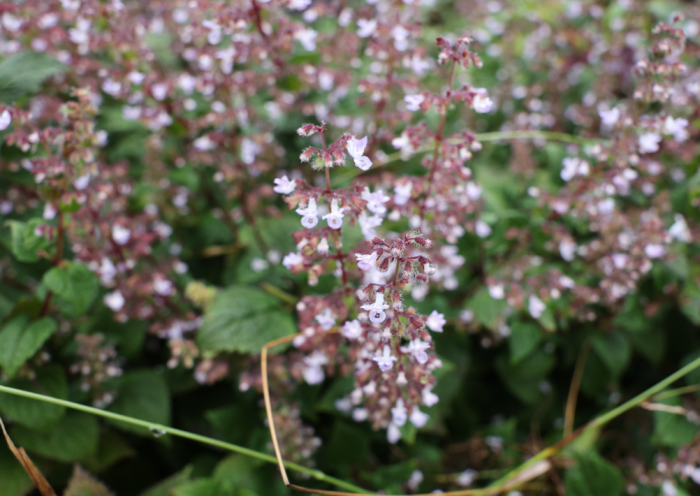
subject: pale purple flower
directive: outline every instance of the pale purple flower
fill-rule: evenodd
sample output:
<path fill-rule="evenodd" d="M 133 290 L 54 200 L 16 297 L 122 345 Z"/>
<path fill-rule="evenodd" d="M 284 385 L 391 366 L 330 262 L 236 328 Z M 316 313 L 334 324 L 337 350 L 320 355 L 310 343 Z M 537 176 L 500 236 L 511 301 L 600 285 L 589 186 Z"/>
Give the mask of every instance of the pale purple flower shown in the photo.
<path fill-rule="evenodd" d="M 328 358 L 322 353 L 317 350 L 310 355 L 303 359 L 306 366 L 302 374 L 306 382 L 311 385 L 315 385 L 320 383 L 325 379 L 325 374 L 322 367 L 328 363 Z"/>
<path fill-rule="evenodd" d="M 661 138 L 658 134 L 648 132 L 638 137 L 638 142 L 640 153 L 656 153 L 659 149 L 659 143 L 661 142 Z"/>
<path fill-rule="evenodd" d="M 410 416 L 410 420 L 413 425 L 418 428 L 422 428 L 426 424 L 429 419 L 429 415 L 425 413 L 420 411 L 419 407 L 414 407 L 412 411 Z"/>
<path fill-rule="evenodd" d="M 662 484 L 662 491 L 664 496 L 677 496 L 678 492 L 678 490 L 674 484 L 669 480 L 665 480 Z"/>
<path fill-rule="evenodd" d="M 113 79 L 107 78 L 103 83 L 101 87 L 103 92 L 115 97 L 120 93 L 122 86 L 120 82 L 112 80 Z"/>
<path fill-rule="evenodd" d="M 112 240 L 119 245 L 125 245 L 130 240 L 131 230 L 123 227 L 117 224 L 112 226 L 111 234 L 112 232 Z"/>
<path fill-rule="evenodd" d="M 478 237 L 483 238 L 487 237 L 491 234 L 492 230 L 490 226 L 481 220 L 477 220 L 475 224 L 475 232 Z"/>
<path fill-rule="evenodd" d="M 411 197 L 411 193 L 413 189 L 413 184 L 409 181 L 404 184 L 400 184 L 395 186 L 394 191 L 394 203 L 397 205 L 405 205 L 409 201 Z"/>
<path fill-rule="evenodd" d="M 201 137 L 194 140 L 193 143 L 194 148 L 200 151 L 210 151 L 216 148 L 216 143 L 210 139 L 207 135 Z"/>
<path fill-rule="evenodd" d="M 357 408 L 353 410 L 352 415 L 354 421 L 359 422 L 365 421 L 368 418 L 369 414 L 368 410 L 364 408 Z"/>
<path fill-rule="evenodd" d="M 648 257 L 653 259 L 662 257 L 666 252 L 666 250 L 664 246 L 657 244 L 649 244 L 645 246 L 644 251 Z"/>
<path fill-rule="evenodd" d="M 377 253 L 373 253 L 367 254 L 355 254 L 358 263 L 358 267 L 362 270 L 370 270 L 375 267 L 378 257 Z"/>
<path fill-rule="evenodd" d="M 343 223 L 344 212 L 345 208 L 343 207 L 339 208 L 337 199 L 333 199 L 331 202 L 331 211 L 323 216 L 322 218 L 327 221 L 329 227 L 336 230 L 341 228 Z"/>
<path fill-rule="evenodd" d="M 406 422 L 408 417 L 408 413 L 401 398 L 399 398 L 396 403 L 396 406 L 391 408 L 392 418 L 392 423 L 399 427 L 403 426 Z"/>
<path fill-rule="evenodd" d="M 326 331 L 330 330 L 336 324 L 336 320 L 333 316 L 332 312 L 329 308 L 325 308 L 322 312 L 315 316 L 315 320 L 320 324 L 322 329 Z"/>
<path fill-rule="evenodd" d="M 302 11 L 309 7 L 312 3 L 312 0 L 289 0 L 287 5 L 289 9 L 295 10 Z"/>
<path fill-rule="evenodd" d="M 424 388 L 422 391 L 422 400 L 423 404 L 427 407 L 431 407 L 437 403 L 439 399 L 437 395 L 433 393 L 431 388 Z"/>
<path fill-rule="evenodd" d="M 685 141 L 689 135 L 686 129 L 688 125 L 688 120 L 681 118 L 674 119 L 673 117 L 667 116 L 664 122 L 664 132 L 667 134 L 671 134 L 674 136 L 674 140 L 679 143 Z"/>
<path fill-rule="evenodd" d="M 316 43 L 315 41 L 318 34 L 315 30 L 308 28 L 294 32 L 294 38 L 303 46 L 306 51 L 312 51 L 316 50 Z"/>
<path fill-rule="evenodd" d="M 677 240 L 682 242 L 689 243 L 692 241 L 692 236 L 683 215 L 679 214 L 674 214 L 675 223 L 669 228 L 668 232 L 671 237 Z"/>
<path fill-rule="evenodd" d="M 145 78 L 144 74 L 137 71 L 131 71 L 127 76 L 127 77 L 132 84 L 137 85 L 141 85 Z"/>
<path fill-rule="evenodd" d="M 400 431 L 398 427 L 392 423 L 389 423 L 387 430 L 387 439 L 389 443 L 394 444 L 400 440 L 402 436 Z"/>
<path fill-rule="evenodd" d="M 467 469 L 458 476 L 457 480 L 457 484 L 463 487 L 467 487 L 473 484 L 477 477 L 478 476 L 478 472 L 472 469 Z"/>
<path fill-rule="evenodd" d="M 363 329 L 361 323 L 357 319 L 346 322 L 341 329 L 341 333 L 348 339 L 355 339 L 359 338 L 362 334 Z"/>
<path fill-rule="evenodd" d="M 420 110 L 420 105 L 424 102 L 425 98 L 422 94 L 417 94 L 413 95 L 405 95 L 404 100 L 407 104 L 407 110 L 411 111 L 415 111 Z"/>
<path fill-rule="evenodd" d="M 125 299 L 119 290 L 105 294 L 103 301 L 107 307 L 116 312 L 122 309 L 125 303 Z"/>
<path fill-rule="evenodd" d="M 422 341 L 419 339 L 415 339 L 410 341 L 409 345 L 405 347 L 401 347 L 400 350 L 402 353 L 409 354 L 420 364 L 425 364 L 428 360 L 428 355 L 425 350 L 430 349 L 431 345 L 430 343 Z"/>
<path fill-rule="evenodd" d="M 466 185 L 466 193 L 468 197 L 472 200 L 478 200 L 481 196 L 483 187 L 469 180 Z"/>
<path fill-rule="evenodd" d="M 389 305 L 384 302 L 384 293 L 377 293 L 376 296 L 375 302 L 371 304 L 366 304 L 361 307 L 368 312 L 370 321 L 374 323 L 382 323 L 386 318 L 386 314 L 384 310 L 389 308 Z"/>
<path fill-rule="evenodd" d="M 317 204 L 315 198 L 309 198 L 308 204 L 306 208 L 297 208 L 296 212 L 303 217 L 302 218 L 301 222 L 304 228 L 311 228 L 315 227 L 318 223 L 318 217 Z"/>
<path fill-rule="evenodd" d="M 171 295 L 173 288 L 173 282 L 167 279 L 163 279 L 159 278 L 154 281 L 153 284 L 154 291 L 158 294 L 164 296 Z"/>
<path fill-rule="evenodd" d="M 408 39 L 410 32 L 405 28 L 399 24 L 392 29 L 392 36 L 394 39 L 394 47 L 399 51 L 405 51 L 408 47 Z"/>
<path fill-rule="evenodd" d="M 274 184 L 273 191 L 280 194 L 290 194 L 295 190 L 297 185 L 294 179 L 291 180 L 285 175 L 280 178 L 274 179 Z"/>
<path fill-rule="evenodd" d="M 83 175 L 82 175 L 77 178 L 73 181 L 73 186 L 74 186 L 76 190 L 81 191 L 85 189 L 86 189 L 89 184 L 90 180 L 90 174 L 88 173 Z"/>
<path fill-rule="evenodd" d="M 0 131 L 2 131 L 8 128 L 11 123 L 12 120 L 10 112 L 7 110 L 3 110 L 0 114 Z"/>
<path fill-rule="evenodd" d="M 377 27 L 377 21 L 374 19 L 366 20 L 368 19 L 358 19 L 357 24 L 358 28 L 357 35 L 362 38 L 366 38 L 372 35 L 375 31 Z"/>
<path fill-rule="evenodd" d="M 304 261 L 304 257 L 297 253 L 292 252 L 283 257 L 282 264 L 290 271 L 294 266 L 302 264 Z"/>
<path fill-rule="evenodd" d="M 391 370 L 393 366 L 393 362 L 397 361 L 397 358 L 391 354 L 391 351 L 388 345 L 385 345 L 383 349 L 382 355 L 373 356 L 373 360 L 379 365 L 380 370 L 385 371 L 385 372 Z"/>
<path fill-rule="evenodd" d="M 431 331 L 436 332 L 443 333 L 443 327 L 446 323 L 446 321 L 443 314 L 439 313 L 434 309 L 428 317 L 426 321 L 426 325 Z"/>
<path fill-rule="evenodd" d="M 503 299 L 505 295 L 504 289 L 502 285 L 498 284 L 497 285 L 491 286 L 488 287 L 488 291 L 491 298 L 498 300 Z"/>
<path fill-rule="evenodd" d="M 599 115 L 601 119 L 603 125 L 607 127 L 611 127 L 615 125 L 618 121 L 620 116 L 620 112 L 618 108 L 615 108 L 607 110 L 599 110 Z"/>
<path fill-rule="evenodd" d="M 44 220 L 51 220 L 56 216 L 57 212 L 56 208 L 50 203 L 46 203 L 44 207 L 43 216 Z"/>
<path fill-rule="evenodd" d="M 528 308 L 529 312 L 534 319 L 540 318 L 546 307 L 545 303 L 535 295 L 531 295 L 529 298 Z"/>
<path fill-rule="evenodd" d="M 370 191 L 366 186 L 362 193 L 361 198 L 367 202 L 367 209 L 373 213 L 379 215 L 385 214 L 387 209 L 384 205 L 391 198 L 383 194 L 383 190 L 378 190 L 372 193 Z"/>
<path fill-rule="evenodd" d="M 368 241 L 374 238 L 377 234 L 374 228 L 380 226 L 384 220 L 382 218 L 376 215 L 371 216 L 371 217 L 367 215 L 366 211 L 364 211 L 358 216 L 358 220 L 363 235 Z"/>
<path fill-rule="evenodd" d="M 356 166 L 362 170 L 365 171 L 371 167 L 372 163 L 370 159 L 363 154 L 367 144 L 368 138 L 365 137 L 361 139 L 351 138 L 346 145 L 347 150 L 353 159 Z"/>
<path fill-rule="evenodd" d="M 316 248 L 316 251 L 320 254 L 324 254 L 324 255 L 329 253 L 329 246 L 328 239 L 324 237 L 321 240 L 318 244 Z"/>
<path fill-rule="evenodd" d="M 570 262 L 574 259 L 577 246 L 571 239 L 566 238 L 559 242 L 559 251 L 561 256 L 565 261 Z"/>
<path fill-rule="evenodd" d="M 488 113 L 492 109 L 493 105 L 493 101 L 489 97 L 484 88 L 480 89 L 481 92 L 474 96 L 472 102 L 472 106 L 475 112 L 480 113 Z"/>
<path fill-rule="evenodd" d="M 562 160 L 563 168 L 560 175 L 563 180 L 567 182 L 574 178 L 576 175 L 583 176 L 588 176 L 590 172 L 590 165 L 586 161 L 576 157 L 567 157 Z"/>

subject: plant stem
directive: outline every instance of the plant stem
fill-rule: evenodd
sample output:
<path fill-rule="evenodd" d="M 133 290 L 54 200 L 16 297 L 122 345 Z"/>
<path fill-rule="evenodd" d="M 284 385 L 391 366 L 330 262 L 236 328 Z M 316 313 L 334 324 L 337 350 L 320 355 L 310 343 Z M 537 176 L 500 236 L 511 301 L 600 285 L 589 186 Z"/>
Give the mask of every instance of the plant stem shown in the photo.
<path fill-rule="evenodd" d="M 502 478 L 496 481 L 489 487 L 493 488 L 504 485 L 524 470 L 540 461 L 550 457 L 558 452 L 576 439 L 582 434 L 589 429 L 599 427 L 603 425 L 633 408 L 641 404 L 650 397 L 661 391 L 674 382 L 700 366 L 700 357 L 668 377 L 630 400 L 608 412 L 598 417 L 579 429 L 561 441 L 541 451 Z"/>
<path fill-rule="evenodd" d="M 137 419 L 92 407 L 35 393 L 4 386 L 0 386 L 0 392 L 37 400 L 69 408 L 102 417 L 142 427 L 153 432 L 164 432 L 179 437 L 206 444 L 271 463 L 276 464 L 278 460 L 273 456 L 233 444 L 170 427 Z M 364 492 L 361 488 L 329 476 L 318 470 L 313 469 L 291 462 L 284 461 L 284 464 L 288 469 L 307 474 L 317 480 L 323 481 L 357 492 Z"/>
<path fill-rule="evenodd" d="M 582 346 L 577 359 L 574 372 L 572 379 L 568 398 L 565 411 L 565 420 L 563 437 L 566 438 L 573 432 L 575 413 L 578 395 L 588 354 L 590 350 L 590 345 L 587 340 Z"/>

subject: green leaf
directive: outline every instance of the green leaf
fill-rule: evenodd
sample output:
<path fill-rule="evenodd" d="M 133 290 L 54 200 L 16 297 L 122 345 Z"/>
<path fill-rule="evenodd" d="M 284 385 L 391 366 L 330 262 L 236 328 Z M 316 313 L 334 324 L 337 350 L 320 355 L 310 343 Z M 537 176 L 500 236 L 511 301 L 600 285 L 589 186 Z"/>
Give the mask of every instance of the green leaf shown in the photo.
<path fill-rule="evenodd" d="M 64 417 L 65 407 L 9 394 L 0 394 L 0 409 L 4 415 L 12 419 L 19 424 L 33 429 L 44 430 L 52 427 Z M 11 387 L 40 394 L 46 394 L 59 399 L 68 400 L 68 387 L 65 374 L 62 367 L 57 364 L 50 364 L 36 371 L 36 377 L 35 381 L 23 380 L 14 381 L 7 384 Z"/>
<path fill-rule="evenodd" d="M 43 219 L 35 218 L 26 223 L 15 221 L 8 221 L 7 223 L 10 227 L 10 248 L 15 257 L 22 262 L 30 263 L 37 262 L 40 258 L 37 253 L 40 250 L 44 250 L 51 246 L 51 242 L 46 238 L 42 236 L 36 236 L 35 231 L 38 226 L 46 223 Z"/>
<path fill-rule="evenodd" d="M 34 485 L 22 466 L 12 454 L 9 449 L 5 444 L 4 439 L 0 447 L 0 496 L 24 496 L 30 492 Z"/>
<path fill-rule="evenodd" d="M 509 340 L 510 362 L 514 365 L 524 358 L 536 349 L 542 338 L 543 334 L 539 327 L 531 323 L 525 322 L 516 322 L 511 327 L 511 333 Z"/>
<path fill-rule="evenodd" d="M 157 424 L 168 425 L 170 421 L 170 397 L 166 382 L 161 375 L 149 370 L 143 370 L 125 374 L 121 380 L 115 401 L 107 408 L 113 412 Z M 122 429 L 144 435 L 152 436 L 151 432 L 145 428 L 117 421 L 109 421 Z"/>
<path fill-rule="evenodd" d="M 182 470 L 164 480 L 140 494 L 140 496 L 172 496 L 172 490 L 176 487 L 181 486 L 190 481 L 190 479 L 193 469 L 192 465 L 188 465 Z"/>
<path fill-rule="evenodd" d="M 34 93 L 38 90 L 45 79 L 64 70 L 65 66 L 46 54 L 29 51 L 25 51 L 10 56 L 0 63 L 0 101 L 4 103 L 12 103 L 22 96 Z"/>
<path fill-rule="evenodd" d="M 498 300 L 493 299 L 489 294 L 487 288 L 483 288 L 475 294 L 468 303 L 466 308 L 470 308 L 474 313 L 474 316 L 477 321 L 489 329 L 495 328 L 501 315 L 507 304 L 504 299 Z"/>
<path fill-rule="evenodd" d="M 623 334 L 617 331 L 613 331 L 604 336 L 598 335 L 592 336 L 591 341 L 594 349 L 605 365 L 611 371 L 614 376 L 619 376 L 627 367 L 631 358 L 631 350 L 629 345 Z"/>
<path fill-rule="evenodd" d="M 660 411 L 654 411 L 654 434 L 653 438 L 656 442 L 665 446 L 674 447 L 678 447 L 688 444 L 697 434 L 700 430 L 700 426 L 691 422 L 683 415 Z M 672 397 L 663 400 L 659 400 L 658 403 L 674 406 L 681 406 L 681 401 L 679 397 Z"/>
<path fill-rule="evenodd" d="M 205 315 L 203 324 L 197 335 L 197 343 L 201 350 L 206 352 L 233 351 L 258 354 L 263 345 L 270 341 L 293 333 L 295 328 L 292 318 L 280 305 L 279 300 L 259 290 L 247 287 L 233 286 L 219 293 L 207 310 Z"/>
<path fill-rule="evenodd" d="M 98 446 L 99 432 L 99 425 L 95 416 L 79 412 L 69 411 L 50 433 L 46 434 L 17 425 L 13 427 L 11 434 L 13 439 L 17 445 L 22 446 L 27 450 L 47 458 L 65 462 L 75 462 L 94 454 Z"/>
<path fill-rule="evenodd" d="M 96 453 L 80 463 L 93 473 L 99 473 L 110 467 L 116 463 L 124 459 L 136 456 L 137 452 L 123 439 L 117 433 L 110 431 L 106 431 L 101 434 Z"/>
<path fill-rule="evenodd" d="M 53 268 L 44 274 L 43 281 L 44 285 L 56 295 L 67 302 L 70 306 L 74 315 L 81 315 L 85 313 L 95 298 L 99 290 L 99 281 L 96 275 L 83 264 L 71 262 L 67 262 L 62 266 Z"/>
<path fill-rule="evenodd" d="M 577 464 L 567 471 L 565 477 L 565 486 L 567 490 L 567 496 L 620 496 L 623 486 L 623 477 L 618 469 L 595 453 L 588 453 L 588 454 L 577 457 Z"/>
<path fill-rule="evenodd" d="M 221 485 L 217 480 L 210 478 L 204 478 L 189 482 L 188 482 L 173 489 L 171 493 L 175 496 L 225 496 L 234 493 L 230 492 L 226 493 L 222 492 Z"/>
<path fill-rule="evenodd" d="M 5 325 L 0 333 L 0 365 L 11 379 L 20 367 L 39 350 L 44 343 L 57 329 L 55 321 L 46 317 L 26 326 L 27 316 L 19 316 Z"/>
<path fill-rule="evenodd" d="M 496 359 L 496 369 L 501 379 L 511 392 L 515 396 L 523 402 L 527 404 L 533 404 L 540 399 L 541 393 L 539 388 L 542 381 L 556 364 L 556 359 L 553 354 L 546 353 L 542 350 L 538 350 L 520 361 L 516 364 L 511 364 L 503 354 Z"/>

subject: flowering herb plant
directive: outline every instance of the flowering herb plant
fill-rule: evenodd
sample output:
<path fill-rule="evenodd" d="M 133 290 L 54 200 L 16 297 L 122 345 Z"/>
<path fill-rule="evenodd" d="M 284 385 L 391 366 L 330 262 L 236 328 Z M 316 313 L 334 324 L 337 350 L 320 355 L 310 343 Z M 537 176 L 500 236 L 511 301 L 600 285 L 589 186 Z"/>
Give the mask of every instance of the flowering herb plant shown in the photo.
<path fill-rule="evenodd" d="M 692 494 L 700 480 L 698 380 L 700 308 L 698 130 L 700 126 L 699 7 L 691 3 L 631 0 L 543 2 L 476 1 L 148 0 L 0 1 L 0 412 L 9 439 L 27 452 L 0 449 L 0 496 L 23 496 L 47 484 L 71 494 L 283 495 L 312 478 L 327 490 L 412 494 L 430 492 L 537 494 Z"/>

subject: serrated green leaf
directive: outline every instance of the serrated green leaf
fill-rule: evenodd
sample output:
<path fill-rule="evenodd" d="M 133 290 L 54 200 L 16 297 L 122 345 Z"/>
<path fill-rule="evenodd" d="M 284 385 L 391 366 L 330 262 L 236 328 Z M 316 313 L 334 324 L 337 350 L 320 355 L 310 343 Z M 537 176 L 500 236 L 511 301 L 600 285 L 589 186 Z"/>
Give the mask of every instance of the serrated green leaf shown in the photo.
<path fill-rule="evenodd" d="M 567 495 L 572 496 L 620 496 L 623 486 L 623 478 L 619 470 L 614 466 L 596 454 L 591 452 L 577 457 L 577 464 L 567 471 L 565 477 L 565 486 L 567 490 Z"/>
<path fill-rule="evenodd" d="M 137 452 L 121 437 L 117 433 L 110 431 L 103 431 L 100 436 L 98 447 L 96 453 L 80 463 L 87 469 L 94 473 L 99 473 L 120 461 L 137 455 Z"/>
<path fill-rule="evenodd" d="M 37 262 L 40 258 L 37 252 L 48 248 L 52 243 L 45 237 L 36 236 L 35 231 L 38 226 L 45 223 L 44 219 L 35 218 L 26 223 L 17 221 L 8 221 L 7 224 L 10 228 L 10 248 L 13 254 L 19 261 L 29 263 Z"/>
<path fill-rule="evenodd" d="M 83 469 L 78 465 L 75 464 L 73 474 L 62 496 L 114 496 L 114 493 L 103 483 L 91 474 Z"/>
<path fill-rule="evenodd" d="M 511 327 L 511 333 L 509 340 L 510 362 L 514 365 L 531 353 L 538 345 L 542 338 L 543 334 L 539 327 L 529 322 L 516 322 Z"/>
<path fill-rule="evenodd" d="M 611 371 L 614 376 L 619 376 L 627 367 L 631 358 L 631 351 L 630 346 L 622 333 L 617 331 L 613 331 L 604 336 L 598 335 L 591 336 L 591 342 L 595 351 L 609 370 Z"/>
<path fill-rule="evenodd" d="M 10 56 L 0 63 L 0 101 L 4 103 L 11 103 L 23 96 L 36 92 L 45 79 L 64 70 L 65 66 L 47 54 L 29 51 L 25 51 Z"/>
<path fill-rule="evenodd" d="M 89 307 L 94 300 L 99 290 L 99 281 L 96 275 L 83 264 L 71 262 L 67 262 L 59 267 L 55 267 L 44 274 L 43 281 L 44 285 L 55 294 L 69 304 L 74 315 L 82 315 Z"/>
<path fill-rule="evenodd" d="M 48 403 L 41 402 L 37 400 L 9 394 L 0 394 L 0 411 L 17 423 L 32 429 L 43 430 L 49 429 L 62 419 L 65 413 L 65 407 Z M 57 364 L 50 364 L 36 371 L 36 377 L 34 381 L 24 380 L 13 381 L 7 384 L 11 387 L 40 394 L 47 394 L 55 398 L 68 400 L 68 386 L 65 374 L 62 367 Z"/>
<path fill-rule="evenodd" d="M 0 365 L 11 379 L 20 367 L 39 350 L 44 343 L 57 329 L 56 322 L 47 317 L 27 325 L 28 318 L 22 315 L 14 319 L 4 326 L 0 332 Z"/>
<path fill-rule="evenodd" d="M 50 459 L 66 462 L 75 462 L 92 455 L 97 449 L 99 434 L 99 425 L 95 416 L 79 412 L 69 411 L 57 425 L 48 434 L 17 425 L 13 426 L 11 435 L 16 444 L 22 446 L 28 451 Z"/>
<path fill-rule="evenodd" d="M 170 424 L 170 397 L 166 382 L 161 375 L 149 370 L 142 370 L 126 374 L 121 378 L 115 401 L 107 408 L 112 412 L 159 424 L 166 425 Z M 152 436 L 151 432 L 145 428 L 117 421 L 109 421 L 122 429 L 144 435 Z"/>
<path fill-rule="evenodd" d="M 679 447 L 688 444 L 700 431 L 700 426 L 691 422 L 683 415 L 660 411 L 654 411 L 654 441 L 662 445 L 672 447 Z M 681 401 L 679 397 L 672 397 L 657 401 L 659 403 L 674 406 L 681 406 Z"/>
<path fill-rule="evenodd" d="M 270 341 L 293 333 L 295 329 L 290 315 L 280 307 L 280 301 L 259 290 L 247 287 L 235 286 L 220 292 L 205 313 L 204 322 L 197 335 L 197 345 L 205 352 L 234 351 L 244 353 L 259 353 L 263 345 Z"/>
<path fill-rule="evenodd" d="M 223 492 L 220 483 L 216 480 L 212 478 L 202 478 L 197 480 L 185 483 L 173 489 L 171 493 L 175 496 L 224 496 L 233 495 L 233 492 Z"/>
<path fill-rule="evenodd" d="M 556 364 L 556 359 L 553 354 L 546 353 L 542 350 L 538 350 L 514 365 L 503 355 L 499 356 L 496 361 L 496 369 L 501 379 L 511 392 L 512 394 L 525 403 L 532 404 L 539 400 L 541 393 L 539 388 L 541 382 Z"/>
<path fill-rule="evenodd" d="M 193 469 L 192 465 L 188 465 L 182 470 L 148 489 L 139 495 L 142 496 L 172 496 L 172 489 L 181 486 L 190 481 L 190 479 Z"/>

